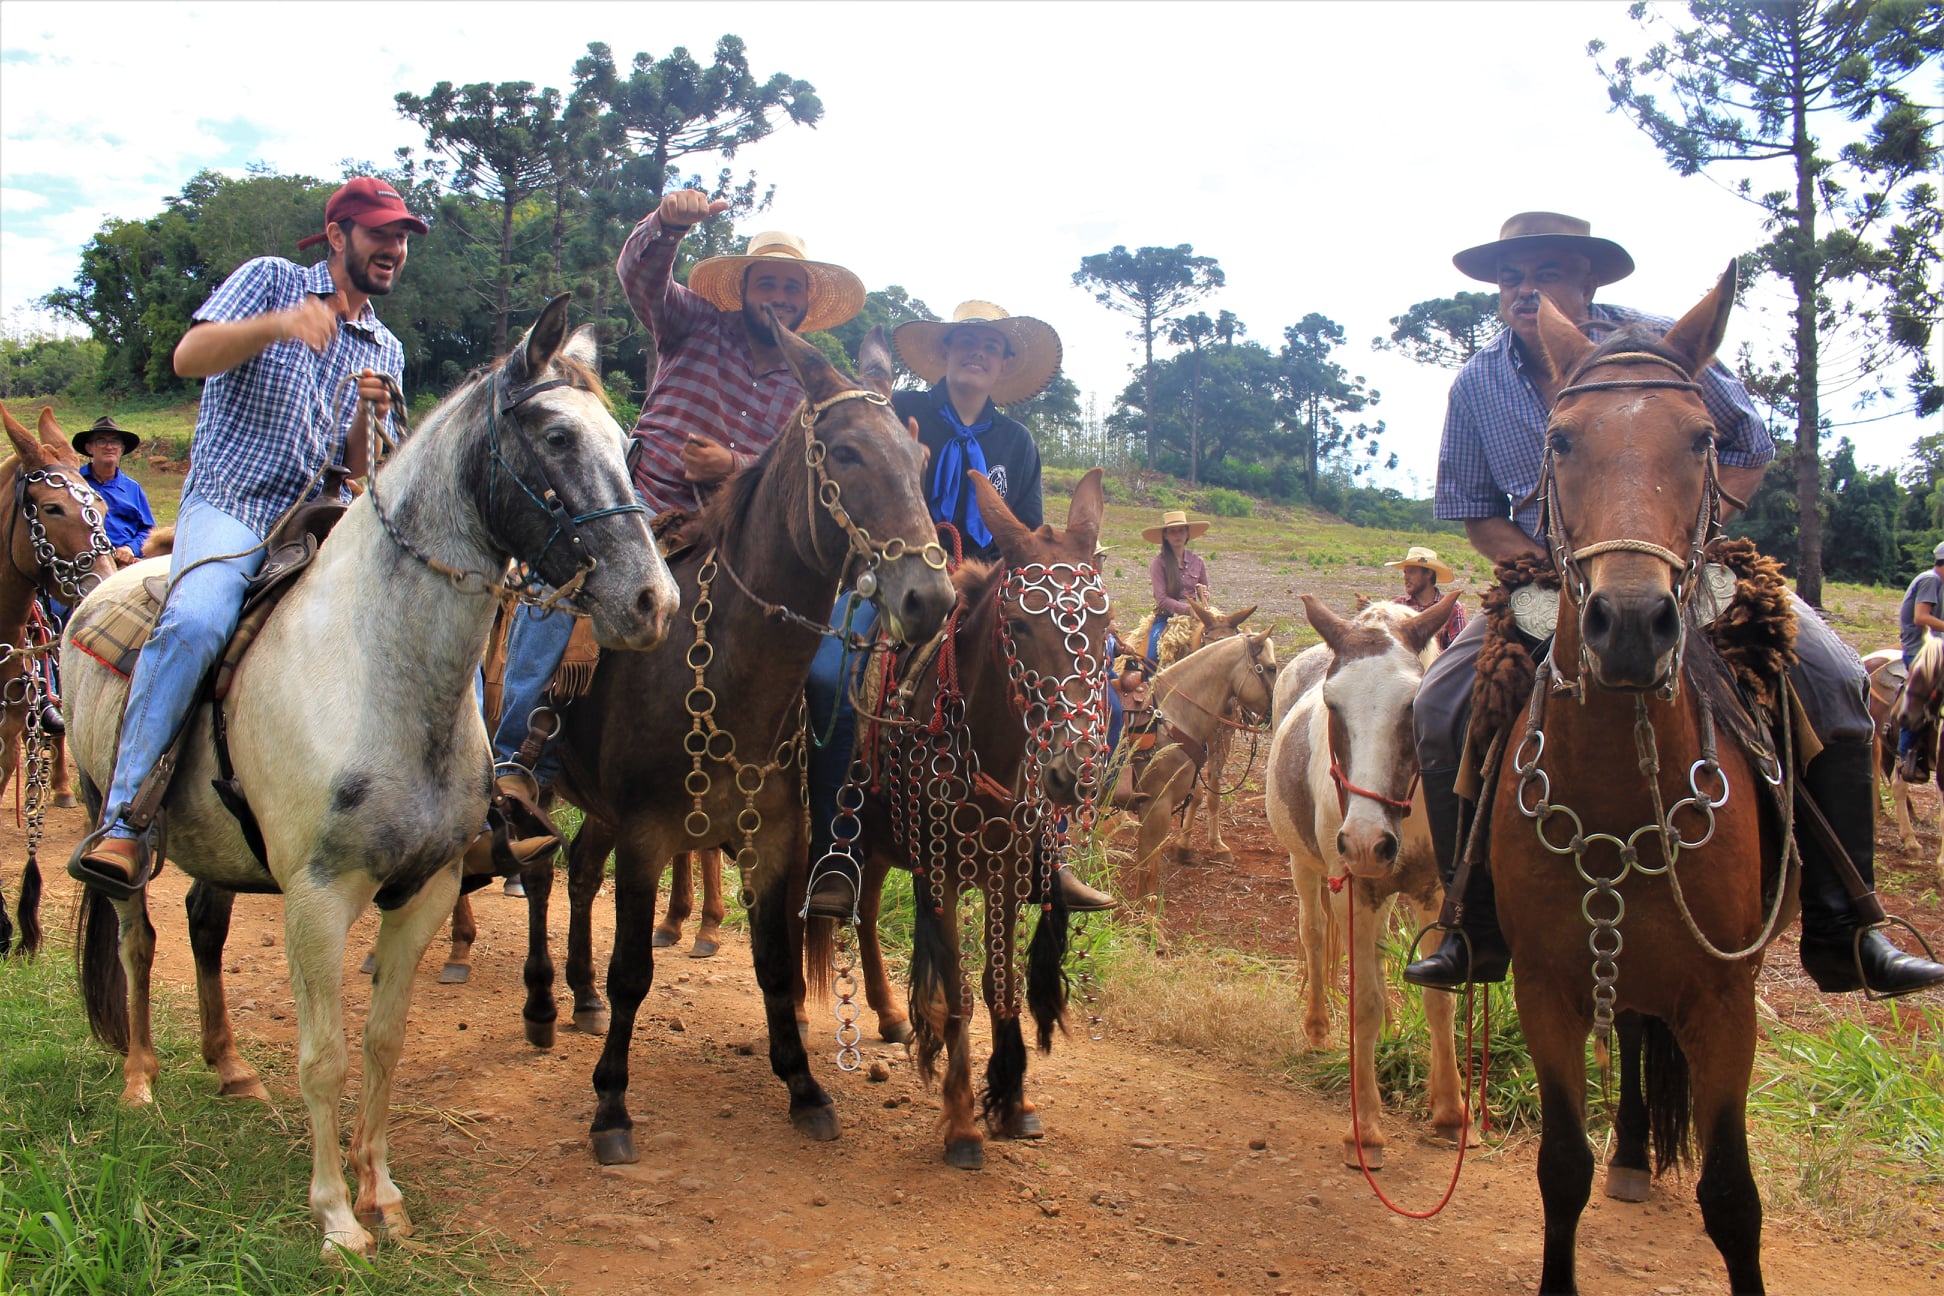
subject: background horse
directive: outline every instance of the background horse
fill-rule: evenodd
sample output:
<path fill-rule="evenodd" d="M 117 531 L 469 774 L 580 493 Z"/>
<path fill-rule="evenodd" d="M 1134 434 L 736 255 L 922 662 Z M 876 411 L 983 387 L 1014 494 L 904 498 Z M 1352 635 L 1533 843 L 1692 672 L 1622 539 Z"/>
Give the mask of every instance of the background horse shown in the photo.
<path fill-rule="evenodd" d="M 1176 841 L 1183 849 L 1195 849 L 1192 845 L 1199 810 L 1206 810 L 1206 840 L 1200 849 L 1208 860 L 1231 861 L 1232 853 L 1221 838 L 1222 780 L 1238 730 L 1225 725 L 1217 727 L 1209 742 L 1201 795 L 1190 799 Z M 1160 639 L 1157 669 L 1164 669 L 1207 645 L 1235 637 L 1257 609 L 1256 604 L 1229 614 L 1191 598 L 1186 599 L 1192 615 L 1173 618 Z M 1146 645 L 1155 613 L 1150 612 L 1137 628 L 1131 643 Z M 1232 714 L 1226 716 L 1230 721 L 1239 718 Z"/>
<path fill-rule="evenodd" d="M 299 1032 L 299 1083 L 309 1112 L 314 1154 L 309 1199 L 327 1254 L 373 1250 L 372 1226 L 403 1234 L 411 1224 L 388 1170 L 387 1112 L 416 965 L 458 891 L 458 858 L 484 822 L 491 760 L 473 682 L 510 557 L 525 559 L 538 579 L 558 588 L 573 580 L 604 644 L 646 649 L 664 635 L 675 592 L 631 491 L 619 428 L 601 392 L 591 331 L 566 341 L 567 296 L 553 300 L 512 355 L 455 390 L 376 475 L 375 489 L 352 504 L 251 648 L 226 702 L 235 772 L 259 815 L 266 864 L 211 785 L 217 770 L 208 704 L 193 709 L 167 805 L 169 859 L 201 883 L 188 898 L 207 1051 L 216 1037 L 225 1092 L 262 1091 L 235 1051 L 221 1002 L 220 959 L 233 891 L 280 891 Z M 124 1101 L 149 1102 L 157 1065 L 149 1036 L 148 983 L 154 943 L 143 891 L 116 905 L 89 891 L 80 957 L 91 1023 L 102 1040 L 126 1049 Z M 79 628 L 168 567 L 159 558 L 119 572 L 76 611 L 62 652 L 74 749 L 93 814 L 110 779 L 127 690 L 124 679 L 72 644 Z M 351 1157 L 359 1187 L 355 1209 L 346 1194 L 337 1110 L 347 1070 L 341 980 L 347 930 L 369 902 L 383 910 Z M 543 495 L 563 506 L 580 540 L 569 546 Z"/>
<path fill-rule="evenodd" d="M 588 918 L 608 851 L 615 849 L 616 938 L 607 976 L 613 1008 L 595 1074 L 594 1151 L 603 1165 L 638 1159 L 627 1104 L 629 1050 L 637 1012 L 652 983 L 654 911 L 660 872 L 676 852 L 717 845 L 735 854 L 743 876 L 755 972 L 764 997 L 772 1068 L 789 1089 L 791 1122 L 809 1138 L 835 1139 L 839 1126 L 828 1095 L 812 1076 L 796 1020 L 801 933 L 791 934 L 790 918 L 801 905 L 806 860 L 801 765 L 806 753 L 802 694 L 845 572 L 866 576 L 891 637 L 919 643 L 933 635 L 952 606 L 953 592 L 920 489 L 923 450 L 888 406 L 893 372 L 880 329 L 860 347 L 860 386 L 832 366 L 815 347 L 778 326 L 779 345 L 808 398 L 758 462 L 730 481 L 698 519 L 696 545 L 672 563 L 693 634 L 682 652 L 603 654 L 588 695 L 563 713 L 559 793 L 588 815 L 569 852 L 572 902 L 568 978 L 575 991 L 576 1023 L 596 1024 L 602 1001 L 593 993 Z M 523 871 L 530 916 L 524 1019 L 530 1043 L 550 1047 L 556 1018 L 546 926 L 551 864 L 535 860 Z"/>
<path fill-rule="evenodd" d="M 1909 783 L 1904 779 L 1898 753 L 1898 729 L 1905 721 L 1914 726 L 1921 756 L 1920 768 L 1931 778 L 1937 778 L 1940 754 L 1944 754 L 1944 724 L 1939 724 L 1939 708 L 1944 702 L 1944 639 L 1929 634 L 1908 671 L 1904 670 L 1901 649 L 1878 650 L 1862 658 L 1871 683 L 1869 703 L 1877 752 L 1876 771 L 1879 778 L 1888 780 L 1891 804 L 1901 846 L 1909 854 L 1919 846 L 1914 825 L 1915 809 Z M 1940 880 L 1944 882 L 1944 783 L 1940 783 L 1940 804 L 1936 828 L 1941 837 L 1936 866 Z"/>
<path fill-rule="evenodd" d="M 1458 596 L 1454 590 L 1422 613 L 1394 603 L 1373 604 L 1346 621 L 1311 595 L 1302 598 L 1308 620 L 1325 641 L 1305 651 L 1277 680 L 1275 733 L 1268 758 L 1266 795 L 1268 824 L 1287 849 L 1300 904 L 1307 983 L 1306 1035 L 1312 1048 L 1325 1047 L 1330 1030 L 1325 991 L 1335 983 L 1346 923 L 1355 973 L 1350 1079 L 1356 1090 L 1356 1120 L 1342 1141 L 1345 1164 L 1383 1165 L 1382 1100 L 1376 1080 L 1375 1049 L 1385 1021 L 1388 985 L 1378 951 L 1396 898 L 1404 898 L 1420 928 L 1433 924 L 1443 899 L 1420 791 L 1411 716 L 1414 695 Z M 1429 1079 L 1434 1129 L 1454 1142 L 1470 1134 L 1451 1030 L 1455 995 L 1436 990 L 1423 992 L 1432 1050 Z"/>
<path fill-rule="evenodd" d="M 0 566 L 0 796 L 6 792 L 25 754 L 30 770 L 25 800 L 30 836 L 17 911 L 21 952 L 36 953 L 43 939 L 39 911 L 42 881 L 37 856 L 40 817 L 49 803 L 73 805 L 67 782 L 61 735 L 42 731 L 40 709 L 50 699 L 32 655 L 46 651 L 52 644 L 34 641 L 35 595 L 43 592 L 72 606 L 115 569 L 102 525 L 106 505 L 81 476 L 81 461 L 47 407 L 40 412 L 37 438 L 0 405 L 0 417 L 14 453 L 0 463 L 0 481 L 8 484 L 12 498 L 3 504 L 6 563 Z M 10 950 L 15 932 L 0 888 L 0 956 Z"/>
<path fill-rule="evenodd" d="M 1538 1174 L 1545 1215 L 1541 1292 L 1575 1292 L 1575 1237 L 1595 1167 L 1584 1129 L 1586 1036 L 1616 1015 L 1642 1017 L 1647 1057 L 1645 1126 L 1655 1132 L 1658 1169 L 1682 1156 L 1690 1121 L 1703 1158 L 1697 1193 L 1705 1228 L 1725 1260 L 1734 1292 L 1760 1292 L 1761 1205 L 1747 1156 L 1746 1102 L 1756 1040 L 1755 982 L 1764 949 L 1794 892 L 1776 817 L 1762 813 L 1769 791 L 1745 745 L 1768 741 L 1744 712 L 1730 674 L 1680 597 L 1700 586 L 1701 548 L 1721 518 L 1713 425 L 1692 381 L 1716 352 L 1734 299 L 1733 264 L 1711 293 L 1660 340 L 1626 329 L 1595 347 L 1542 297 L 1542 361 L 1562 385 L 1551 414 L 1542 477 L 1549 541 L 1563 575 L 1557 637 L 1536 678 L 1530 711 L 1505 732 L 1487 801 L 1499 915 L 1513 958 L 1517 1007 L 1537 1074 L 1543 1122 Z M 1579 698 L 1546 705 L 1561 690 Z"/>
<path fill-rule="evenodd" d="M 880 727 L 857 836 L 864 863 L 858 934 L 867 996 L 885 1039 L 913 1039 L 920 1074 L 930 1083 L 940 1051 L 947 1052 L 941 1121 L 947 1163 L 969 1170 L 983 1166 L 983 1138 L 973 1114 L 970 1026 L 972 1001 L 957 917 L 960 898 L 976 890 L 984 904 L 982 994 L 994 1037 L 980 1109 L 992 1138 L 1035 1138 L 1044 1131 L 1025 1093 L 1026 1056 L 1015 953 L 1019 912 L 1028 904 L 1039 905 L 1025 999 L 1037 1022 L 1039 1048 L 1048 1051 L 1055 1026 L 1064 1027 L 1066 915 L 1053 871 L 1059 863 L 1055 818 L 1074 815 L 1105 765 L 1105 657 L 1109 603 L 1093 557 L 1105 500 L 1097 467 L 1075 487 L 1064 531 L 1020 525 L 982 474 L 971 474 L 980 508 L 1002 554 L 999 564 L 966 563 L 953 575 L 959 598 L 951 635 L 898 712 Z M 877 931 L 883 883 L 891 867 L 913 867 L 915 904 L 910 1003 L 915 1032 L 892 1002 Z M 806 944 L 809 975 L 829 967 L 833 922 L 813 917 Z"/>

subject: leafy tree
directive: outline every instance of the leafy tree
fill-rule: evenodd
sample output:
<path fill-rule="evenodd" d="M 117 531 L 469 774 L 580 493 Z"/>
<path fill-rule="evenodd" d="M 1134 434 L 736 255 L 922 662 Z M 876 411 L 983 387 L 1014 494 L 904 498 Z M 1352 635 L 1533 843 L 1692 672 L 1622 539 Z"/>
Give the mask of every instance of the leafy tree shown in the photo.
<path fill-rule="evenodd" d="M 1903 560 L 1897 540 L 1897 524 L 1905 492 L 1893 471 L 1874 472 L 1858 468 L 1853 442 L 1843 437 L 1829 463 L 1830 525 L 1823 558 L 1827 574 L 1836 579 L 1866 583 L 1896 583 L 1903 570 Z"/>
<path fill-rule="evenodd" d="M 1373 350 L 1398 352 L 1418 363 L 1456 370 L 1499 335 L 1503 325 L 1498 313 L 1498 298 L 1496 293 L 1462 291 L 1452 297 L 1431 299 L 1413 304 L 1403 315 L 1389 319 L 1393 329 L 1388 339 L 1380 338 L 1372 340 Z"/>
<path fill-rule="evenodd" d="M 939 317 L 921 300 L 911 297 L 901 285 L 891 285 L 885 288 L 867 292 L 863 306 L 858 315 L 848 321 L 833 327 L 829 332 L 839 341 L 847 357 L 844 364 L 852 365 L 864 339 L 873 327 L 882 326 L 888 335 L 900 324 L 913 320 L 935 320 Z M 900 383 L 911 384 L 916 381 L 900 367 Z"/>
<path fill-rule="evenodd" d="M 1154 343 L 1157 330 L 1181 311 L 1223 285 L 1226 279 L 1215 257 L 1196 256 L 1191 245 L 1185 243 L 1172 248 L 1149 246 L 1132 253 L 1119 244 L 1108 252 L 1085 257 L 1072 278 L 1074 285 L 1092 290 L 1100 304 L 1136 319 L 1144 351 L 1142 378 L 1144 390 L 1141 406 L 1145 412 L 1147 466 L 1154 467 L 1156 447 L 1154 383 Z"/>
<path fill-rule="evenodd" d="M 1861 354 L 1852 373 L 1836 376 L 1835 385 L 1879 380 L 1887 348 L 1909 351 L 1917 362 L 1913 385 L 1919 409 L 1944 403 L 1927 349 L 1935 313 L 1939 226 L 1932 178 L 1937 154 L 1925 111 L 1900 86 L 1944 46 L 1944 26 L 1935 0 L 1771 0 L 1692 0 L 1688 26 L 1674 28 L 1639 61 L 1627 56 L 1599 66 L 1603 42 L 1589 44 L 1614 106 L 1652 139 L 1678 174 L 1693 175 L 1715 166 L 1787 162 L 1793 185 L 1755 195 L 1747 178 L 1738 185 L 1741 195 L 1764 209 L 1769 238 L 1748 258 L 1748 265 L 1784 280 L 1794 297 L 1794 334 L 1776 385 L 1781 407 L 1796 415 L 1797 520 L 1801 530 L 1797 589 L 1812 605 L 1820 600 L 1823 551 L 1819 446 L 1825 346 L 1839 333 L 1858 342 Z M 1867 118 L 1869 127 L 1833 154 L 1818 135 L 1833 130 L 1853 135 Z M 1662 21 L 1657 10 L 1636 2 L 1630 14 L 1649 29 Z M 1654 90 L 1664 87 L 1670 102 L 1665 108 Z"/>
<path fill-rule="evenodd" d="M 1279 357 L 1257 342 L 1216 342 L 1204 346 L 1198 354 L 1187 350 L 1157 363 L 1151 384 L 1138 378 L 1120 394 L 1115 413 L 1107 419 L 1110 433 L 1136 437 L 1149 422 L 1148 393 L 1152 391 L 1158 465 L 1185 476 L 1191 444 L 1196 438 L 1203 481 L 1286 495 L 1285 489 L 1236 475 L 1245 466 L 1271 464 L 1289 454 L 1290 444 L 1283 430 L 1284 369 Z M 1199 428 L 1190 426 L 1199 390 Z"/>
<path fill-rule="evenodd" d="M 1087 431 L 1077 385 L 1063 371 L 1055 374 L 1046 389 L 1030 399 L 1007 407 L 1006 413 L 1023 424 L 1043 451 L 1049 446 L 1062 447 L 1079 444 Z"/>
<path fill-rule="evenodd" d="M 1223 309 L 1213 320 L 1204 312 L 1198 312 L 1173 321 L 1168 328 L 1168 340 L 1175 345 L 1188 347 L 1191 353 L 1192 373 L 1190 390 L 1189 478 L 1190 486 L 1199 484 L 1198 471 L 1200 459 L 1200 409 L 1199 405 L 1203 347 L 1217 339 L 1226 344 L 1245 332 L 1246 328 L 1232 312 Z"/>
<path fill-rule="evenodd" d="M 1280 352 L 1289 422 L 1298 439 L 1298 453 L 1308 496 L 1315 498 L 1320 464 L 1336 456 L 1347 456 L 1359 445 L 1366 459 L 1375 460 L 1382 454 L 1379 441 L 1384 423 L 1345 425 L 1343 415 L 1362 412 L 1379 401 L 1381 394 L 1369 388 L 1363 376 L 1352 376 L 1330 356 L 1345 341 L 1343 326 L 1314 311 L 1284 330 L 1284 344 Z M 1350 462 L 1348 471 L 1359 476 L 1369 465 Z M 1389 468 L 1397 465 L 1394 453 L 1387 461 Z"/>

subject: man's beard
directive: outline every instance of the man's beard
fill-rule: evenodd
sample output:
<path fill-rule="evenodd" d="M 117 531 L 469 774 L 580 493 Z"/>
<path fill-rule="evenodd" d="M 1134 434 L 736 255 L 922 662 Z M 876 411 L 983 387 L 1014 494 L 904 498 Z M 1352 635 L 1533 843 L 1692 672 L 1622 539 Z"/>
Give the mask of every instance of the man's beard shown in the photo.
<path fill-rule="evenodd" d="M 745 303 L 742 312 L 749 335 L 761 345 L 773 347 L 778 345 L 778 338 L 769 325 L 769 313 L 761 307 Z M 780 322 L 793 331 L 801 324 L 804 317 L 800 316 L 793 321 L 783 318 L 782 312 L 778 311 L 777 315 Z"/>
<path fill-rule="evenodd" d="M 348 241 L 345 250 L 345 271 L 354 288 L 367 296 L 386 296 L 391 290 L 391 284 L 380 285 L 373 280 L 369 272 L 370 257 L 358 255 Z M 395 265 L 391 281 L 396 281 L 398 271 Z"/>

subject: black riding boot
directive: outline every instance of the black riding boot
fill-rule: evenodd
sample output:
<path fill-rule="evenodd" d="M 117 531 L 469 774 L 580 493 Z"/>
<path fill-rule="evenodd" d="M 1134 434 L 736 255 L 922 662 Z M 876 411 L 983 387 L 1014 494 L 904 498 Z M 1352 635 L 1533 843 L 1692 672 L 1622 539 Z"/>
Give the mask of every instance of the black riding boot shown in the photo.
<path fill-rule="evenodd" d="M 1502 983 L 1510 964 L 1510 955 L 1498 925 L 1493 884 L 1487 864 L 1467 869 L 1461 886 L 1456 874 L 1471 809 L 1455 791 L 1456 771 L 1424 771 L 1421 782 L 1438 869 L 1447 891 L 1438 925 L 1453 933 L 1435 950 L 1407 966 L 1403 974 L 1407 981 L 1430 989 L 1462 990 L 1467 983 Z"/>
<path fill-rule="evenodd" d="M 1883 921 L 1883 912 L 1874 892 L 1873 852 L 1875 799 L 1871 764 L 1874 752 L 1868 742 L 1855 741 L 1830 744 L 1809 766 L 1804 775 L 1804 789 L 1826 819 L 1860 875 L 1862 895 L 1853 895 L 1840 864 L 1818 843 L 1813 832 L 1797 831 L 1802 856 L 1800 957 L 1803 966 L 1822 992 L 1840 993 L 1866 989 L 1881 997 L 1899 996 L 1944 984 L 1944 965 L 1899 950 L 1875 925 Z"/>

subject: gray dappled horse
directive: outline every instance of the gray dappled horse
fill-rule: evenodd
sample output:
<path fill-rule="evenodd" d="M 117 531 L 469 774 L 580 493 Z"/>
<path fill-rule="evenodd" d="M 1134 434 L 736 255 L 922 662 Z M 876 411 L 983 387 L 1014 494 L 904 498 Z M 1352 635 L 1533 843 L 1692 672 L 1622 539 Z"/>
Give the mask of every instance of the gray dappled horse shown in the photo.
<path fill-rule="evenodd" d="M 647 649 L 663 638 L 677 595 L 628 482 L 623 435 L 601 391 L 590 330 L 568 337 L 566 296 L 551 301 L 513 355 L 465 381 L 398 450 L 348 511 L 251 649 L 227 701 L 234 768 L 261 822 L 267 871 L 212 788 L 215 765 L 209 706 L 195 708 L 168 802 L 168 857 L 198 882 L 190 897 L 206 1051 L 227 1093 L 262 1093 L 260 1082 L 236 1054 L 221 997 L 220 958 L 233 891 L 281 891 L 299 1034 L 299 1079 L 314 1137 L 309 1203 L 325 1239 L 324 1253 L 373 1251 L 372 1226 L 403 1235 L 410 1223 L 388 1171 L 386 1119 L 414 971 L 459 891 L 459 857 L 485 820 L 492 762 L 473 683 L 510 558 L 528 560 L 541 582 L 559 587 L 580 570 L 542 498 L 551 486 L 594 562 L 574 598 L 609 647 Z M 100 1038 L 127 1049 L 125 1101 L 146 1103 L 157 1067 L 148 1032 L 148 977 L 155 943 L 143 892 L 118 905 L 91 891 L 81 955 L 91 1021 Z M 108 600 L 168 568 L 157 559 L 121 571 L 76 612 L 63 653 L 71 741 L 94 812 L 110 779 L 127 682 L 72 646 L 72 633 Z M 337 1108 L 348 1067 L 341 984 L 347 929 L 369 902 L 383 910 L 351 1157 L 359 1185 L 355 1209 L 347 1198 Z M 427 558 L 469 575 L 459 580 L 428 566 Z"/>

